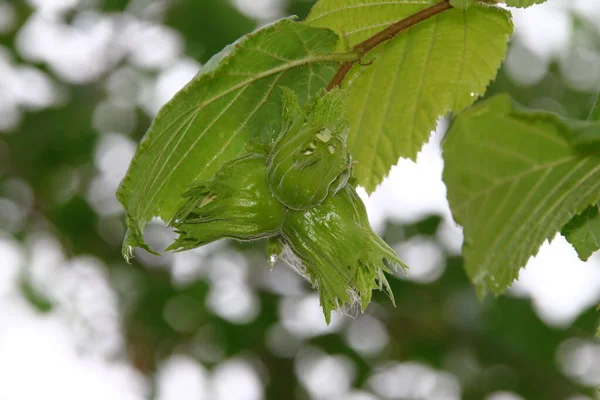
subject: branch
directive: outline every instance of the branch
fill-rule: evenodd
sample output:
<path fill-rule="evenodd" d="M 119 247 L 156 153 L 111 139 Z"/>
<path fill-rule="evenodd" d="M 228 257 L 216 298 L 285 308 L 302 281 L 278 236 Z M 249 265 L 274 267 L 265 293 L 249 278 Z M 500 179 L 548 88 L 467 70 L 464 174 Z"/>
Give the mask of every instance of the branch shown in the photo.
<path fill-rule="evenodd" d="M 326 89 L 330 91 L 341 84 L 355 63 L 360 63 L 365 54 L 380 44 L 385 42 L 393 38 L 400 33 L 415 25 L 440 13 L 451 8 L 449 0 L 445 0 L 408 17 L 391 25 L 387 28 L 353 47 L 353 51 L 358 52 L 361 57 L 357 60 L 346 62 L 339 68 L 334 77 Z"/>

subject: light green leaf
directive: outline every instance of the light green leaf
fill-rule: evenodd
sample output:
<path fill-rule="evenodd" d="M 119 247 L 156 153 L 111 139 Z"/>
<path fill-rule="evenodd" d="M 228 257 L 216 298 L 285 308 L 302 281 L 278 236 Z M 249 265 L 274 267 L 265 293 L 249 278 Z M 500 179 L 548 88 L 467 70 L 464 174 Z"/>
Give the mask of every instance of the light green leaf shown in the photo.
<path fill-rule="evenodd" d="M 497 7 L 475 6 L 465 10 L 451 9 L 419 24 L 400 34 L 389 42 L 374 49 L 363 59 L 365 63 L 373 60 L 372 66 L 355 65 L 343 86 L 349 87 L 348 111 L 351 127 L 348 142 L 354 159 L 358 162 L 355 171 L 359 184 L 372 192 L 401 157 L 414 158 L 435 128 L 438 118 L 451 111 L 458 111 L 472 104 L 486 89 L 488 84 L 494 78 L 505 55 L 507 43 L 512 32 L 510 13 Z M 353 46 L 395 22 L 418 12 L 437 1 L 398 0 L 382 2 L 378 0 L 322 0 L 314 7 L 306 22 L 314 26 L 327 26 L 344 36 L 347 46 Z"/>
<path fill-rule="evenodd" d="M 571 146 L 569 125 L 553 114 L 525 111 L 516 107 L 507 96 L 501 95 L 463 112 L 456 117 L 444 143 L 445 169 L 443 175 L 448 191 L 448 198 L 455 221 L 464 227 L 463 255 L 467 272 L 482 296 L 488 291 L 498 294 L 511 284 L 531 255 L 535 255 L 544 241 L 551 238 L 574 216 L 600 200 L 600 151 L 580 152 Z"/>
<path fill-rule="evenodd" d="M 562 228 L 561 233 L 576 250 L 581 260 L 586 261 L 596 251 L 600 249 L 600 203 L 589 207 L 582 213 L 573 218 Z"/>
<path fill-rule="evenodd" d="M 533 5 L 540 4 L 545 2 L 548 0 L 506 0 L 505 2 L 508 6 L 515 7 L 524 8 L 529 7 Z"/>
<path fill-rule="evenodd" d="M 332 77 L 339 63 L 351 59 L 348 54 L 332 54 L 338 42 L 338 36 L 330 30 L 311 27 L 286 19 L 246 36 L 213 58 L 197 76 L 168 103 L 161 109 L 139 147 L 117 194 L 127 213 L 128 233 L 123 247 L 125 256 L 129 257 L 134 246 L 149 249 L 142 240 L 143 227 L 152 217 L 159 217 L 168 223 L 185 200 L 181 195 L 196 181 L 209 179 L 222 164 L 246 152 L 249 145 L 267 142 L 281 130 L 282 94 L 280 87 L 287 87 L 296 92 L 301 103 L 305 103 L 312 95 L 325 86 Z"/>
<path fill-rule="evenodd" d="M 475 0 L 450 0 L 450 3 L 453 7 L 461 9 L 466 9 L 471 6 L 475 3 Z"/>

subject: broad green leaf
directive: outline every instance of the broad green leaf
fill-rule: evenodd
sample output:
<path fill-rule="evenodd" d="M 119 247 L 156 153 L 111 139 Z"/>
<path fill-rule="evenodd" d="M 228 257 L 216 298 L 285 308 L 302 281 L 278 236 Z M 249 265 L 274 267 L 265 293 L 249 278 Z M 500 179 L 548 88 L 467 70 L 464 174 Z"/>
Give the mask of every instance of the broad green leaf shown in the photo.
<path fill-rule="evenodd" d="M 517 7 L 522 8 L 529 7 L 533 5 L 540 4 L 545 2 L 548 0 L 505 0 L 506 5 L 513 7 Z"/>
<path fill-rule="evenodd" d="M 265 142 L 274 137 L 281 130 L 282 98 L 281 87 L 287 87 L 296 92 L 302 104 L 331 80 L 339 62 L 347 61 L 350 56 L 346 54 L 332 54 L 338 43 L 338 36 L 330 30 L 306 26 L 286 19 L 246 36 L 211 59 L 194 79 L 160 110 L 139 147 L 117 194 L 127 213 L 128 233 L 124 243 L 124 256 L 129 257 L 134 246 L 150 250 L 143 241 L 142 234 L 145 223 L 155 216 L 169 223 L 178 209 L 185 201 L 182 195 L 194 182 L 209 179 L 222 164 L 246 152 L 248 145 Z"/>
<path fill-rule="evenodd" d="M 359 184 L 372 192 L 401 157 L 414 158 L 435 128 L 438 118 L 451 111 L 458 111 L 472 104 L 495 76 L 505 54 L 512 27 L 509 12 L 495 7 L 475 6 L 465 10 L 451 9 L 419 24 L 400 34 L 389 42 L 376 48 L 364 57 L 363 64 L 373 60 L 372 65 L 355 65 L 349 75 L 344 86 L 349 88 L 348 111 L 351 127 L 348 142 L 354 159 L 358 162 L 355 171 Z M 320 0 L 307 19 L 309 25 L 330 27 L 344 37 L 348 47 L 355 45 L 395 22 L 418 12 L 437 1 L 398 0 L 382 2 L 378 0 Z"/>
<path fill-rule="evenodd" d="M 520 270 L 531 256 L 537 254 L 540 246 L 546 239 L 550 239 L 574 216 L 600 200 L 600 151 L 581 152 L 570 145 L 570 126 L 554 114 L 520 110 L 506 95 L 500 95 L 459 114 L 455 119 L 443 146 L 445 165 L 443 177 L 448 189 L 448 199 L 455 220 L 464 227 L 463 255 L 467 272 L 482 296 L 488 291 L 500 293 L 516 279 Z"/>
<path fill-rule="evenodd" d="M 596 251 L 600 249 L 600 203 L 589 207 L 582 213 L 573 218 L 562 228 L 561 233 L 576 250 L 581 260 L 586 261 Z"/>

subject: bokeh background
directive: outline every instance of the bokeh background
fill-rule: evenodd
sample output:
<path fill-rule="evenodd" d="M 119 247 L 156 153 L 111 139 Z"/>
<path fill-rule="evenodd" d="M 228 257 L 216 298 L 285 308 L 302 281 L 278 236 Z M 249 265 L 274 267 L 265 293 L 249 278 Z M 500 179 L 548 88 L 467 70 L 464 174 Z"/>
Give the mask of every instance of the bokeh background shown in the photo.
<path fill-rule="evenodd" d="M 130 266 L 119 255 L 124 231 L 123 211 L 114 194 L 138 143 L 158 109 L 219 49 L 259 26 L 286 15 L 305 16 L 314 2 L 307 0 L 0 0 L 0 400 L 144 400 L 249 400 L 272 399 L 363 400 L 390 399 L 583 400 L 600 399 L 600 343 L 593 336 L 600 315 L 593 309 L 600 300 L 600 257 L 583 264 L 560 235 L 544 247 L 505 296 L 478 301 L 462 269 L 460 229 L 452 221 L 445 198 L 439 142 L 448 123 L 444 119 L 416 163 L 402 160 L 372 198 L 364 196 L 373 225 L 412 268 L 409 275 L 391 278 L 397 309 L 380 293 L 364 314 L 355 320 L 337 313 L 326 327 L 315 291 L 283 264 L 269 271 L 264 243 L 242 245 L 225 241 L 192 251 L 157 258 L 141 251 Z M 489 93 L 507 91 L 525 105 L 585 120 L 600 92 L 600 2 L 596 0 L 549 0 L 546 4 L 515 12 L 516 33 L 504 67 Z M 174 235 L 159 222 L 150 224 L 145 235 L 154 248 L 167 245 Z"/>

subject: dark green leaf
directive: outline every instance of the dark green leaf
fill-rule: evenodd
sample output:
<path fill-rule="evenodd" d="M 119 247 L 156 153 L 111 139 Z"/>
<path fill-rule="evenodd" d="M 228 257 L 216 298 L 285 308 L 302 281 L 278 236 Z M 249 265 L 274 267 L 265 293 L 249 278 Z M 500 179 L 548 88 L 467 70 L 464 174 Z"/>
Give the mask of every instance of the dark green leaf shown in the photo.
<path fill-rule="evenodd" d="M 582 213 L 573 218 L 562 228 L 561 233 L 573 246 L 582 260 L 585 261 L 596 251 L 600 249 L 600 211 L 599 213 L 600 203 L 589 207 Z"/>

